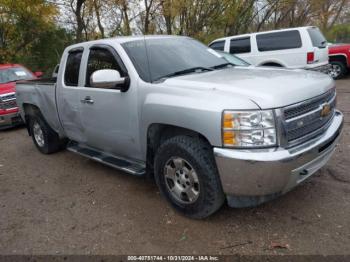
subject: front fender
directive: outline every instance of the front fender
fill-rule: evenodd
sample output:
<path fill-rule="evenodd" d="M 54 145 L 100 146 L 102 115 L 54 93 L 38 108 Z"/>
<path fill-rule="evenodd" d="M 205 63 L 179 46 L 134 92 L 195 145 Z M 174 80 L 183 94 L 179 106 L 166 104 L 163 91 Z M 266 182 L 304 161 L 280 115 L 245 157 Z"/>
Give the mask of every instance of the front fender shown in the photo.
<path fill-rule="evenodd" d="M 248 107 L 251 109 L 258 107 L 252 101 L 244 99 L 235 99 L 231 96 L 219 91 L 213 92 L 198 92 L 190 94 L 188 91 L 174 93 L 170 91 L 166 93 L 149 93 L 145 98 L 141 112 L 141 142 L 142 152 L 146 155 L 147 147 L 147 132 L 149 127 L 153 124 L 164 124 L 184 128 L 200 134 L 206 138 L 212 146 L 222 147 L 221 134 L 221 122 L 222 114 L 225 109 L 245 109 Z"/>

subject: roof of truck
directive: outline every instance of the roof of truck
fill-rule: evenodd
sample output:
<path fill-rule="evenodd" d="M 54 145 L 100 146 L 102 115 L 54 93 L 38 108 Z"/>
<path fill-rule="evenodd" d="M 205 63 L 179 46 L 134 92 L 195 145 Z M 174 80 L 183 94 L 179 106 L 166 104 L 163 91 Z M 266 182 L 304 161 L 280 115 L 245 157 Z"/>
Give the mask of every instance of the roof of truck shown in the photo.
<path fill-rule="evenodd" d="M 134 41 L 146 39 L 150 39 L 169 38 L 183 38 L 188 36 L 167 35 L 140 35 L 138 36 L 119 36 L 111 38 L 108 38 L 90 41 L 78 43 L 70 46 L 69 45 L 68 50 L 70 50 L 76 48 L 83 47 L 84 45 L 99 44 L 108 44 L 117 43 L 122 44 L 122 43 Z"/>
<path fill-rule="evenodd" d="M 167 38 L 172 38 L 176 37 L 180 38 L 185 36 L 171 35 L 141 35 L 139 36 L 123 36 L 111 38 L 110 39 L 115 41 L 116 40 L 120 43 L 128 42 L 133 41 L 147 39 Z"/>

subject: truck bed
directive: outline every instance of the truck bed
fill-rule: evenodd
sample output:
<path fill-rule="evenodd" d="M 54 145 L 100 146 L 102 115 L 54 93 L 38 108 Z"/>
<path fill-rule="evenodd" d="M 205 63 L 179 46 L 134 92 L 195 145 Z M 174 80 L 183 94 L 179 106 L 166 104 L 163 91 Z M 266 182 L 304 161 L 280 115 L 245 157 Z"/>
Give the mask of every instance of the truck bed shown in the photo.
<path fill-rule="evenodd" d="M 56 78 L 45 78 L 43 79 L 38 79 L 34 80 L 22 81 L 18 82 L 16 86 L 16 93 L 17 103 L 21 109 L 20 111 L 22 115 L 25 109 L 26 104 L 34 105 L 39 108 L 45 119 L 48 123 L 57 133 L 61 134 L 62 129 L 60 124 L 56 106 Z M 23 115 L 21 118 L 25 120 Z"/>

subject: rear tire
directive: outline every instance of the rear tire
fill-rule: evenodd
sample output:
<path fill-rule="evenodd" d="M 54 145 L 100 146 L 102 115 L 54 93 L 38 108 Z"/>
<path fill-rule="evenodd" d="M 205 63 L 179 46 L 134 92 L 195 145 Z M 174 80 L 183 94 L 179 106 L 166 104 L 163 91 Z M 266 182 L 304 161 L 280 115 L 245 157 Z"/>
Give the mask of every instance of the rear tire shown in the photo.
<path fill-rule="evenodd" d="M 164 142 L 157 151 L 155 159 L 155 176 L 156 182 L 162 194 L 175 209 L 186 216 L 197 219 L 201 219 L 209 216 L 215 212 L 223 205 L 225 198 L 222 188 L 216 165 L 210 145 L 201 139 L 185 136 L 177 136 L 169 139 Z"/>
<path fill-rule="evenodd" d="M 37 114 L 33 116 L 30 116 L 29 121 L 29 129 L 34 143 L 37 148 L 41 153 L 45 154 L 49 154 L 54 153 L 58 151 L 62 148 L 63 142 L 59 137 L 57 133 L 49 126 L 40 114 Z"/>
<path fill-rule="evenodd" d="M 342 62 L 338 61 L 331 61 L 330 63 L 329 76 L 336 80 L 339 79 L 343 78 L 346 75 L 347 71 L 346 65 Z"/>

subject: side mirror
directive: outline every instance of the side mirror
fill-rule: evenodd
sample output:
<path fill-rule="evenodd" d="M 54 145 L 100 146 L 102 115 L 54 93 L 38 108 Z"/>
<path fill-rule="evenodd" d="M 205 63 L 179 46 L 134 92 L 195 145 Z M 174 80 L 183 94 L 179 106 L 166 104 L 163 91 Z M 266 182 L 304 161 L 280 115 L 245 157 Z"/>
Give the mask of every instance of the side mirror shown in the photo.
<path fill-rule="evenodd" d="M 98 70 L 93 73 L 90 78 L 90 83 L 92 87 L 98 88 L 117 89 L 122 89 L 117 85 L 122 85 L 126 83 L 126 78 L 120 76 L 120 73 L 116 70 L 108 69 L 104 69 L 102 70 Z"/>
<path fill-rule="evenodd" d="M 39 78 L 42 76 L 43 76 L 43 72 L 37 71 L 39 72 L 34 72 L 34 75 Z"/>

